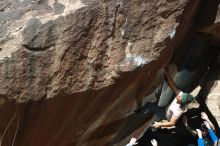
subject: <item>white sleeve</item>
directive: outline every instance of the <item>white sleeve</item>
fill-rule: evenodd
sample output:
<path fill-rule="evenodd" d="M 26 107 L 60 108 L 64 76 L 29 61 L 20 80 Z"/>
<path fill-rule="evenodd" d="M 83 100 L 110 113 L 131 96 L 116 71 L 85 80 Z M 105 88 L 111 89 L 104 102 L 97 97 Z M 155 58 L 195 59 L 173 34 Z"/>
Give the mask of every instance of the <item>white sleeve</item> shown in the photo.
<path fill-rule="evenodd" d="M 177 119 L 182 115 L 182 111 L 176 110 L 175 112 L 174 110 L 172 117 L 175 117 L 173 118 Z"/>

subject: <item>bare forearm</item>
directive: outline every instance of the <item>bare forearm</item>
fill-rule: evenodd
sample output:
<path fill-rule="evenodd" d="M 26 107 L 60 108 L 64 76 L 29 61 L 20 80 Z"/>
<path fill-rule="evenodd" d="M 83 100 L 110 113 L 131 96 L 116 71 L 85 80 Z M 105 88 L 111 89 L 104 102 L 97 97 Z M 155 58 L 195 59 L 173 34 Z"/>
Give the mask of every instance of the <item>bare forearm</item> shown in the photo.
<path fill-rule="evenodd" d="M 172 78 L 168 75 L 167 76 L 167 80 L 166 80 L 169 86 L 176 95 L 177 96 L 179 94 L 180 90 L 179 89 L 173 80 L 174 79 L 170 79 Z"/>
<path fill-rule="evenodd" d="M 209 123 L 209 124 L 211 128 L 215 131 L 215 128 L 212 122 L 208 119 L 205 120 Z"/>
<path fill-rule="evenodd" d="M 186 129 L 194 136 L 196 137 L 197 135 L 196 131 L 195 131 L 190 127 L 187 125 L 185 125 Z"/>
<path fill-rule="evenodd" d="M 159 126 L 162 127 L 171 127 L 175 125 L 175 123 L 170 122 L 166 122 L 162 123 L 160 122 Z"/>

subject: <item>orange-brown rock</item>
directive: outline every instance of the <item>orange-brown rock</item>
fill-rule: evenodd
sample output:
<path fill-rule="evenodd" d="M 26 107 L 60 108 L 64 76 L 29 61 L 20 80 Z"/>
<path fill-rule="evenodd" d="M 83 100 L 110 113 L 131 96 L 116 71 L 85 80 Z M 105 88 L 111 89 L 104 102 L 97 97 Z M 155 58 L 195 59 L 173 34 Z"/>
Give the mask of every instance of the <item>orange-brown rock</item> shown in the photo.
<path fill-rule="evenodd" d="M 2 0 L 0 4 L 0 77 L 0 101 L 1 105 L 0 112 L 0 131 L 4 146 L 10 145 L 14 142 L 16 146 L 91 146 L 124 145 L 132 135 L 139 137 L 144 133 L 144 129 L 150 124 L 152 115 L 133 114 L 133 111 L 145 101 L 153 100 L 148 96 L 157 89 L 161 80 L 161 69 L 167 65 L 172 56 L 173 49 L 179 46 L 191 27 L 192 21 L 200 5 L 198 0 L 183 0 L 179 1 L 169 0 L 150 1 L 146 0 L 135 0 L 131 1 L 119 0 L 103 1 L 85 0 L 26 0 L 10 1 Z M 5 130 L 11 119 L 12 121 L 4 136 Z M 12 139 L 16 133 L 15 140 Z"/>

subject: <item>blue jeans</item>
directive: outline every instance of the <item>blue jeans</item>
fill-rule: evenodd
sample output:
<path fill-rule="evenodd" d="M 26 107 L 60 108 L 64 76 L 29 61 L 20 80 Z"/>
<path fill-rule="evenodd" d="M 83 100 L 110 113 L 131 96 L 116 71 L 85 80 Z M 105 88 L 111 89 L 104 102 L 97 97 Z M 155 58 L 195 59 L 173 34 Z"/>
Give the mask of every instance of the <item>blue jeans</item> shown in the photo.
<path fill-rule="evenodd" d="M 162 119 L 166 119 L 165 113 L 166 111 L 166 106 L 159 106 L 158 107 L 157 102 L 151 103 L 153 102 L 147 102 L 143 107 L 143 112 L 147 112 L 148 110 L 152 112 L 158 116 L 158 117 Z"/>

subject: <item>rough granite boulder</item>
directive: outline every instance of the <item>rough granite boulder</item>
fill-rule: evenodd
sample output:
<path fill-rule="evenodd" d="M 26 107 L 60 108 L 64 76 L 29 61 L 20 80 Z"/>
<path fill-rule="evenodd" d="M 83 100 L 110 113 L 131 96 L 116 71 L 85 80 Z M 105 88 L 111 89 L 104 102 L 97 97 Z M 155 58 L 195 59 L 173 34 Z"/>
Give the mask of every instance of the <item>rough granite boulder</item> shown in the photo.
<path fill-rule="evenodd" d="M 143 0 L 128 1 L 124 0 L 53 0 L 0 0 L 0 7 L 0 101 L 1 105 L 0 113 L 0 127 L 1 140 L 4 146 L 14 143 L 18 146 L 28 145 L 33 146 L 93 146 L 124 145 L 132 135 L 140 137 L 151 121 L 152 115 L 137 115 L 132 112 L 142 104 L 143 100 L 148 101 L 156 99 L 150 97 L 158 87 L 162 79 L 162 68 L 166 66 L 171 58 L 174 47 L 179 47 L 192 25 L 193 20 L 201 3 L 196 0 L 159 0 L 155 1 Z M 8 122 L 9 128 L 4 135 Z M 12 136 L 15 140 L 8 141 Z"/>
<path fill-rule="evenodd" d="M 179 20 L 188 1 L 184 0 L 179 2 L 171 1 L 134 1 L 130 2 L 124 1 L 83 1 L 77 0 L 73 1 L 55 0 L 31 0 L 13 1 L 1 1 L 2 5 L 0 15 L 1 30 L 0 41 L 1 76 L 0 95 L 5 98 L 13 99 L 19 102 L 25 102 L 31 100 L 36 100 L 54 97 L 60 94 L 70 94 L 90 90 L 97 90 L 111 85 L 115 83 L 115 78 L 120 78 L 120 73 L 132 71 L 141 67 L 145 67 L 151 62 L 159 60 L 165 54 L 171 54 L 171 49 L 167 47 L 170 41 L 170 37 L 174 37 L 177 28 L 181 20 Z M 167 55 L 163 63 L 165 65 L 171 55 Z"/>

